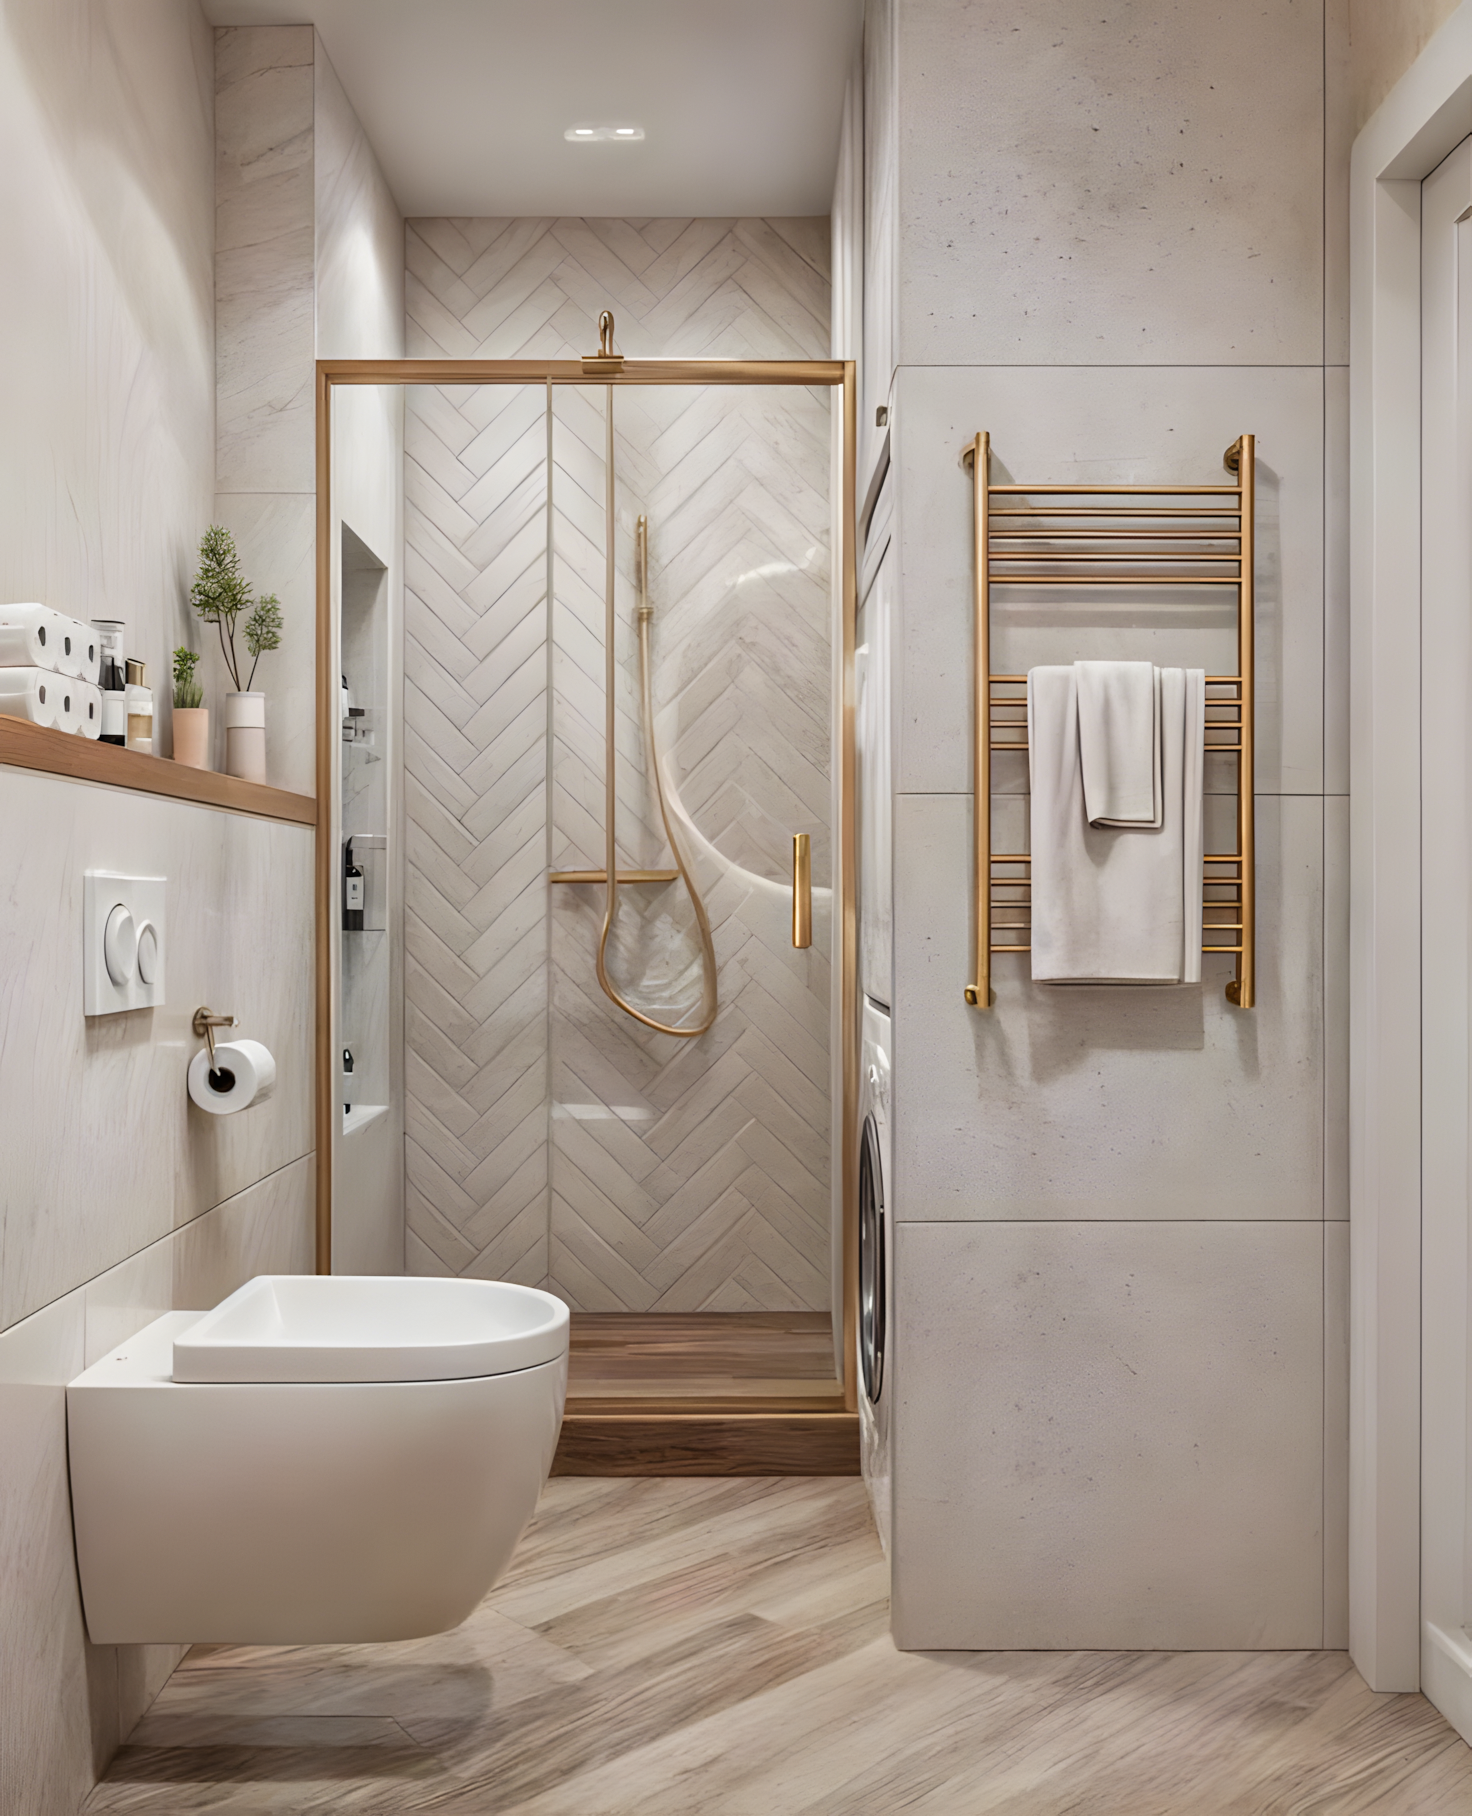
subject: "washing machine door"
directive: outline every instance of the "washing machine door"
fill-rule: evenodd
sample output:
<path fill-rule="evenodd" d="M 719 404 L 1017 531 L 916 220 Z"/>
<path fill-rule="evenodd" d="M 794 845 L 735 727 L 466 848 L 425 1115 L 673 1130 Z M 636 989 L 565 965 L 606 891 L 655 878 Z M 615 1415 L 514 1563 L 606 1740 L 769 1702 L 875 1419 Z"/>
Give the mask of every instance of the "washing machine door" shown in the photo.
<path fill-rule="evenodd" d="M 871 1404 L 879 1403 L 883 1385 L 887 1297 L 884 1187 L 878 1126 L 874 1114 L 866 1116 L 862 1131 L 859 1171 L 859 1348 L 864 1391 Z"/>

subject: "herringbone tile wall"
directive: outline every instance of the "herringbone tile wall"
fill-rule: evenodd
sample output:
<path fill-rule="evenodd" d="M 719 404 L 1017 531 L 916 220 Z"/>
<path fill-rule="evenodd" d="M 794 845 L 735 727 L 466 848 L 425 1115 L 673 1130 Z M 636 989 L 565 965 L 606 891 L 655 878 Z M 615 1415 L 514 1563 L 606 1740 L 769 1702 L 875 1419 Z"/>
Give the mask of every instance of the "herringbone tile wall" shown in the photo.
<path fill-rule="evenodd" d="M 722 1012 L 707 1035 L 685 1042 L 644 1029 L 607 1002 L 593 975 L 602 890 L 545 884 L 546 869 L 603 866 L 605 388 L 556 391 L 490 389 L 412 391 L 407 432 L 406 803 L 409 824 L 407 1026 L 410 1267 L 544 1282 L 582 1310 L 826 1308 L 829 1216 L 828 892 L 818 893 L 812 949 L 790 948 L 789 835 L 813 835 L 815 881 L 827 882 L 831 848 L 830 425 L 827 392 L 670 388 L 616 395 L 619 847 L 624 864 L 669 864 L 646 772 L 632 615 L 632 521 L 650 515 L 656 735 L 716 936 Z M 827 221 L 430 220 L 408 226 L 410 356 L 568 357 L 595 345 L 597 310 L 612 306 L 626 355 L 824 357 L 828 344 Z M 699 959 L 690 907 L 679 884 L 623 891 L 609 965 L 630 999 L 674 1023 L 699 1007 Z"/>

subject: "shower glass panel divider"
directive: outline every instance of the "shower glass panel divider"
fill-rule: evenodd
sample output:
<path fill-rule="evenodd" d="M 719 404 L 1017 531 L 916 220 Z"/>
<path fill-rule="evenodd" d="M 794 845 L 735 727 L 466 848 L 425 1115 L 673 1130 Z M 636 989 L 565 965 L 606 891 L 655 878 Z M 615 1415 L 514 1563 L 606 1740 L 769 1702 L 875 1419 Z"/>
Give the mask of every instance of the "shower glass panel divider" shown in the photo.
<path fill-rule="evenodd" d="M 842 1404 L 851 1414 L 856 1406 L 857 1246 L 857 1091 L 858 1043 L 854 701 L 853 675 L 856 607 L 855 370 L 852 362 L 825 360 L 622 360 L 605 354 L 582 360 L 319 360 L 316 384 L 317 619 L 316 623 L 318 828 L 316 838 L 316 1264 L 319 1272 L 331 1271 L 333 1252 L 333 1134 L 340 1106 L 334 1028 L 338 983 L 331 960 L 333 927 L 339 906 L 341 860 L 332 808 L 340 782 L 337 727 L 339 670 L 331 559 L 332 508 L 333 390 L 345 386 L 546 386 L 549 423 L 561 387 L 584 387 L 609 399 L 607 497 L 612 507 L 613 398 L 622 390 L 653 386 L 714 387 L 807 387 L 835 394 L 839 414 L 838 507 L 834 515 L 839 673 L 835 759 L 838 773 L 830 939 L 837 941 L 841 1062 L 831 1083 L 840 1092 L 839 1151 L 829 1162 L 838 1169 L 842 1251 L 842 1304 L 829 1307 L 836 1324 L 841 1320 Z M 604 880 L 611 917 L 614 895 L 628 877 L 662 882 L 684 872 L 684 861 L 675 849 L 676 872 L 615 871 L 610 819 Z M 609 507 L 606 522 L 609 620 L 612 624 L 614 520 Z M 760 1411 L 782 1412 L 780 1394 L 761 1400 Z M 606 779 L 606 805 L 611 816 L 615 791 L 611 770 Z M 651 1403 L 651 1410 L 674 1410 L 674 1399 Z M 641 533 L 639 560 L 645 577 L 647 559 Z M 546 600 L 550 636 L 554 598 Z M 606 653 L 610 676 L 614 667 L 611 642 Z M 552 479 L 549 425 L 549 515 Z M 660 800 L 664 828 L 673 830 Z M 660 1026 L 631 1010 L 648 1027 Z M 652 717 L 645 735 L 653 743 Z"/>

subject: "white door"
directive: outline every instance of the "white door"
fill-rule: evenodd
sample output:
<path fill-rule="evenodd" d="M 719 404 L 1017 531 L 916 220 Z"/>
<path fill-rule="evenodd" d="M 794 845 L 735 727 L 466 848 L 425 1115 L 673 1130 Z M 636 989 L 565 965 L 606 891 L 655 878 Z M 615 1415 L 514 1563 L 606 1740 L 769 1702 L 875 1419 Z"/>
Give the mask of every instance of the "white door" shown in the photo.
<path fill-rule="evenodd" d="M 1422 750 L 1421 754 L 1422 986 L 1422 1495 L 1421 1544 L 1422 1682 L 1427 1695 L 1472 1742 L 1472 1504 L 1468 1490 L 1469 1343 L 1469 1210 L 1472 1206 L 1472 1171 L 1469 1167 L 1469 1032 L 1472 1028 L 1472 734 L 1472 264 L 1472 143 L 1469 138 L 1422 185 Z M 1406 610 L 1415 609 L 1413 576 L 1407 575 Z"/>

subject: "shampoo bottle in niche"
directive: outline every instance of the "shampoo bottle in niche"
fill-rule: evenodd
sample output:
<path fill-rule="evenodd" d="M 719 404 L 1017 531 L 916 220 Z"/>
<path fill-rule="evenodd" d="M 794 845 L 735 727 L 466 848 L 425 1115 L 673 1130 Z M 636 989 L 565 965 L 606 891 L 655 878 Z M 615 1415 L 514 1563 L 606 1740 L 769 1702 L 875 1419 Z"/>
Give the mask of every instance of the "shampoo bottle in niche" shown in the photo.
<path fill-rule="evenodd" d="M 347 931 L 362 931 L 364 927 L 364 873 L 354 860 L 352 839 L 348 838 L 344 848 L 343 891 L 343 929 Z"/>
<path fill-rule="evenodd" d="M 354 1060 L 351 1048 L 344 1047 L 342 1058 L 342 1069 L 343 1075 L 342 1086 L 343 1108 L 345 1116 L 350 1115 L 352 1108 Z"/>
<path fill-rule="evenodd" d="M 153 694 L 146 684 L 146 665 L 141 661 L 129 658 L 126 662 L 127 749 L 151 755 L 153 747 Z"/>
<path fill-rule="evenodd" d="M 125 624 L 121 621 L 93 621 L 93 628 L 98 634 L 100 654 L 99 686 L 102 692 L 101 741 L 122 747 L 127 741 L 127 703 L 124 646 Z"/>

